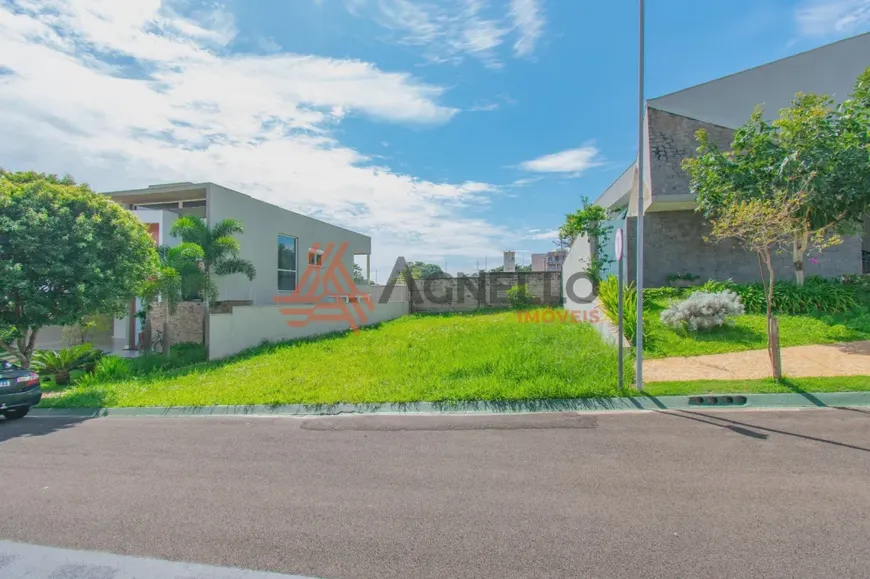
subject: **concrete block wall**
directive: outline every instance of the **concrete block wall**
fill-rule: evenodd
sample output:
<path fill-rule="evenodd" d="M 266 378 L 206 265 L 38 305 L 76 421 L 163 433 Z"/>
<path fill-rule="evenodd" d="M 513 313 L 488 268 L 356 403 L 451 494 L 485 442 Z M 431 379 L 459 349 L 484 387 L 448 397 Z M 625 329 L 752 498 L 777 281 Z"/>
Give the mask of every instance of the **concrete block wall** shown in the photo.
<path fill-rule="evenodd" d="M 687 272 L 701 277 L 702 282 L 711 279 L 721 280 L 732 279 L 739 283 L 760 281 L 761 273 L 756 255 L 741 248 L 733 240 L 714 244 L 702 241 L 710 230 L 700 213 L 689 210 L 685 211 L 651 212 L 646 214 L 644 224 L 644 274 L 646 287 L 658 287 L 667 285 L 667 275 Z M 811 254 L 820 262 L 815 264 L 805 261 L 806 276 L 817 275 L 832 277 L 844 274 L 861 273 L 861 238 L 857 236 L 845 237 L 842 244 L 827 249 L 820 254 Z M 790 249 L 773 256 L 777 279 L 794 280 L 794 274 Z M 631 218 L 628 229 L 628 278 L 633 281 L 636 277 L 635 255 L 636 221 Z"/>
<path fill-rule="evenodd" d="M 169 316 L 170 343 L 175 344 L 185 342 L 201 343 L 203 334 L 203 321 L 204 307 L 201 302 L 182 302 L 178 304 L 177 311 Z M 157 331 L 163 331 L 164 309 L 163 304 L 155 303 L 149 313 L 152 331 L 152 339 L 156 339 Z"/>
<path fill-rule="evenodd" d="M 559 306 L 562 302 L 562 289 L 561 272 L 496 272 L 483 274 L 475 278 L 432 278 L 425 280 L 417 280 L 411 290 L 411 310 L 417 312 L 444 312 L 471 311 L 483 308 L 508 308 L 507 290 L 517 285 L 525 284 L 536 301 L 543 305 Z"/>
<path fill-rule="evenodd" d="M 705 129 L 715 144 L 723 150 L 729 150 L 733 136 L 733 131 L 727 128 L 658 110 L 653 108 L 648 108 L 650 174 L 652 181 L 652 190 L 653 202 L 671 195 L 685 195 L 690 193 L 689 185 L 690 181 L 688 174 L 682 168 L 682 161 L 686 158 L 695 156 L 698 146 L 695 134 L 699 129 Z"/>
<path fill-rule="evenodd" d="M 702 128 L 706 130 L 715 144 L 723 150 L 729 150 L 733 135 L 731 129 L 655 109 L 648 108 L 648 121 L 653 208 L 646 214 L 644 224 L 644 268 L 645 286 L 652 287 L 667 285 L 667 275 L 687 272 L 700 276 L 702 280 L 713 279 L 724 280 L 729 278 L 739 282 L 755 282 L 762 278 L 756 254 L 742 250 L 734 240 L 714 244 L 706 243 L 702 238 L 710 232 L 702 215 L 692 210 L 668 211 L 656 211 L 654 207 L 657 202 L 667 201 L 669 197 L 684 196 L 691 194 L 689 176 L 682 168 L 683 159 L 696 155 L 697 147 L 696 132 Z M 812 255 L 818 259 L 819 264 L 805 263 L 806 276 L 821 275 L 827 277 L 862 272 L 861 248 L 863 239 L 859 236 L 845 237 L 842 244 L 825 250 L 821 255 Z M 630 218 L 627 224 L 627 239 L 628 279 L 636 279 L 636 219 Z M 774 256 L 777 279 L 794 279 L 791 251 L 787 249 Z"/>

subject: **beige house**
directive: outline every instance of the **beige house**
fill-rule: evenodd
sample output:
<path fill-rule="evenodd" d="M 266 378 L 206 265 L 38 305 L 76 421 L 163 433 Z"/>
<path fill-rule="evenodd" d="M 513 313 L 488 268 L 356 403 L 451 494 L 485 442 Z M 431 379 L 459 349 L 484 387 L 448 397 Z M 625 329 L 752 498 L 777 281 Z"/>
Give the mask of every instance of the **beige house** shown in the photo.
<path fill-rule="evenodd" d="M 181 217 L 190 215 L 203 218 L 210 227 L 224 219 L 231 218 L 241 221 L 245 232 L 236 236 L 240 246 L 240 257 L 254 263 L 257 277 L 251 282 L 242 274 L 215 277 L 220 302 L 275 310 L 275 297 L 294 293 L 307 266 L 320 266 L 326 245 L 333 242 L 336 248 L 347 242 L 347 247 L 341 261 L 347 271 L 352 273 L 356 256 L 366 256 L 366 280 L 369 273 L 371 239 L 367 236 L 284 209 L 214 183 L 184 183 L 154 185 L 141 189 L 106 192 L 108 197 L 130 211 L 148 226 L 156 244 L 174 246 L 180 242 L 170 234 L 172 224 Z M 105 322 L 88 339 L 98 347 L 117 353 L 128 351 L 133 355 L 139 346 L 142 323 L 135 315 L 143 306 L 137 298 L 130 306 L 130 313 L 123 318 Z M 201 341 L 203 304 L 194 302 L 181 305 L 171 328 L 173 341 Z M 58 327 L 46 327 L 41 332 L 36 347 L 40 349 L 57 349 L 66 347 L 70 332 Z M 249 325 L 244 345 L 254 345 L 262 339 L 281 339 L 281 321 L 269 334 L 262 326 Z M 151 314 L 158 317 L 163 313 L 156 308 Z M 154 319 L 155 327 L 162 327 L 162 322 Z"/>
<path fill-rule="evenodd" d="M 180 241 L 170 235 L 171 226 L 181 216 L 191 215 L 203 218 L 210 228 L 225 218 L 240 220 L 244 227 L 244 233 L 237 235 L 240 247 L 240 257 L 253 263 L 257 273 L 253 282 L 240 274 L 215 278 L 220 302 L 241 303 L 256 306 L 274 306 L 276 296 L 292 294 L 306 265 L 316 265 L 327 243 L 348 244 L 342 262 L 347 271 L 353 270 L 355 256 L 366 255 L 367 271 L 370 261 L 371 239 L 367 236 L 284 209 L 214 183 L 187 183 L 158 184 L 141 189 L 107 192 L 107 196 L 132 212 L 149 227 L 156 244 L 174 246 Z M 133 340 L 141 330 L 141 323 L 135 317 L 135 310 L 142 306 L 138 302 L 130 307 L 133 315 L 115 321 L 113 337 L 124 341 L 127 348 L 134 346 Z"/>

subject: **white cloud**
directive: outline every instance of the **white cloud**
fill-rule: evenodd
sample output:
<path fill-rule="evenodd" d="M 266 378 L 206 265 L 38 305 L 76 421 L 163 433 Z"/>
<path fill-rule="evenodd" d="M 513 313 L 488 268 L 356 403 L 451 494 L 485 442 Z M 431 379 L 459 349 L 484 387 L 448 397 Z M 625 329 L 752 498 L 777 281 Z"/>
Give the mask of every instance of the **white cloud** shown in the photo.
<path fill-rule="evenodd" d="M 278 43 L 272 38 L 260 37 L 257 42 L 258 46 L 264 51 L 268 53 L 274 53 L 282 51 L 282 46 Z"/>
<path fill-rule="evenodd" d="M 558 239 L 559 234 L 559 230 L 552 230 L 548 231 L 540 232 L 540 230 L 534 229 L 529 231 L 528 239 L 537 240 L 554 240 Z"/>
<path fill-rule="evenodd" d="M 510 9 L 510 14 L 518 33 L 518 37 L 514 45 L 514 51 L 517 56 L 523 57 L 531 55 L 534 51 L 538 41 L 543 34 L 545 22 L 544 12 L 540 0 L 511 0 Z"/>
<path fill-rule="evenodd" d="M 512 182 L 512 186 L 517 187 L 523 187 L 531 184 L 540 180 L 540 176 L 535 178 L 524 178 L 518 179 Z"/>
<path fill-rule="evenodd" d="M 487 0 L 370 0 L 345 0 L 349 12 L 357 16 L 369 15 L 380 25 L 395 34 L 395 40 L 403 44 L 422 47 L 424 55 L 429 62 L 458 64 L 468 57 L 476 58 L 492 69 L 504 66 L 498 54 L 498 49 L 513 32 L 517 36 L 514 52 L 516 56 L 527 56 L 534 52 L 535 45 L 543 32 L 544 16 L 538 0 L 529 0 L 527 5 L 514 0 L 507 11 L 492 10 Z"/>
<path fill-rule="evenodd" d="M 31 169 L 72 175 L 99 190 L 130 188 L 171 181 L 215 181 L 275 204 L 371 234 L 375 248 L 374 263 L 391 264 L 398 253 L 421 260 L 437 255 L 480 255 L 498 248 L 509 232 L 480 218 L 465 216 L 460 208 L 484 202 L 498 188 L 485 183 L 433 183 L 375 164 L 372 158 L 337 141 L 333 130 L 350 114 L 390 122 L 428 124 L 448 122 L 457 111 L 438 102 L 446 89 L 420 82 L 408 74 L 385 72 L 370 63 L 282 53 L 266 56 L 227 54 L 228 30 L 235 30 L 231 16 L 223 12 L 181 16 L 157 0 L 19 0 L 0 4 L 0 67 L 12 72 L 0 77 L 0 115 L 4 136 L 0 141 L 0 166 L 9 169 Z"/>
<path fill-rule="evenodd" d="M 591 145 L 590 145 L 546 155 L 521 163 L 520 167 L 525 170 L 533 172 L 552 173 L 567 173 L 578 175 L 586 170 L 603 164 L 603 160 L 599 155 L 599 150 Z"/>
<path fill-rule="evenodd" d="M 496 102 L 492 102 L 483 100 L 485 101 L 478 101 L 467 110 L 470 112 L 490 112 L 498 109 L 500 105 Z"/>
<path fill-rule="evenodd" d="M 795 9 L 795 20 L 800 33 L 807 36 L 825 36 L 850 33 L 854 32 L 870 23 L 870 0 L 805 0 Z"/>

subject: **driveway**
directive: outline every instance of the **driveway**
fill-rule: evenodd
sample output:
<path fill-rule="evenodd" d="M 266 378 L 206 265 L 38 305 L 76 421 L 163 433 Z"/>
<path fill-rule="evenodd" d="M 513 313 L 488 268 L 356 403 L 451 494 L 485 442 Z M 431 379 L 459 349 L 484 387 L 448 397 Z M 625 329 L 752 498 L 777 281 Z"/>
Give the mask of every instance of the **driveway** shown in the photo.
<path fill-rule="evenodd" d="M 260 418 L 103 418 L 85 421 L 31 418 L 0 424 L 0 474 L 3 502 L 0 537 L 14 542 L 335 579 L 446 577 L 662 577 L 764 577 L 865 578 L 870 564 L 870 410 L 829 409 L 769 412 L 687 412 L 487 417 L 341 417 L 325 419 Z"/>

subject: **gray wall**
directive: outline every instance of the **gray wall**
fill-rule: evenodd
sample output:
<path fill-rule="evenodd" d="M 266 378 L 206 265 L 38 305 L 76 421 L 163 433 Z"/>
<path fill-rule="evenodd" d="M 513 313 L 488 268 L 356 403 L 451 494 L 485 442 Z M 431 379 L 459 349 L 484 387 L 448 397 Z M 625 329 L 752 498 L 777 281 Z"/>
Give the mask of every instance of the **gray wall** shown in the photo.
<path fill-rule="evenodd" d="M 516 285 L 526 284 L 529 291 L 539 304 L 557 306 L 562 305 L 562 272 L 524 272 L 520 273 L 494 272 L 475 278 L 436 278 L 416 281 L 410 293 L 411 299 L 410 307 L 412 312 L 440 312 L 471 311 L 483 308 L 508 308 L 507 290 Z"/>
<path fill-rule="evenodd" d="M 342 260 L 349 273 L 353 271 L 354 259 L 353 254 L 368 254 L 371 250 L 371 242 L 369 237 L 311 218 L 272 205 L 218 185 L 209 184 L 207 204 L 208 223 L 213 224 L 225 218 L 236 218 L 244 224 L 245 232 L 238 236 L 242 257 L 251 261 L 256 266 L 257 276 L 251 283 L 242 275 L 224 276 L 216 279 L 219 291 L 219 300 L 250 300 L 255 305 L 274 305 L 274 296 L 293 292 L 279 292 L 277 283 L 278 233 L 297 237 L 297 284 L 308 264 L 308 250 L 317 242 L 322 250 L 327 242 L 336 242 L 336 247 L 345 240 L 350 244 Z"/>
<path fill-rule="evenodd" d="M 656 211 L 655 206 L 666 208 L 662 204 L 672 198 L 689 195 L 689 175 L 681 168 L 682 160 L 696 154 L 697 144 L 694 134 L 700 128 L 706 128 L 714 143 L 724 150 L 729 150 L 733 132 L 729 129 L 649 108 L 650 160 L 652 186 L 653 210 L 645 213 L 644 258 L 645 285 L 649 287 L 667 285 L 667 275 L 688 272 L 706 279 L 733 279 L 738 282 L 759 281 L 760 273 L 756 256 L 737 247 L 735 242 L 705 243 L 702 238 L 709 233 L 701 215 L 692 210 Z M 819 264 L 805 263 L 806 275 L 821 275 L 828 277 L 849 273 L 861 273 L 861 237 L 846 237 L 841 245 L 827 249 L 820 255 L 812 255 L 819 259 Z M 790 250 L 775 256 L 776 275 L 781 279 L 794 279 Z M 634 279 L 636 271 L 633 258 L 635 221 L 631 218 L 629 228 L 629 279 Z"/>
<path fill-rule="evenodd" d="M 759 263 L 755 255 L 736 246 L 735 242 L 730 241 L 714 244 L 704 242 L 703 238 L 709 230 L 701 215 L 694 211 L 647 212 L 644 223 L 644 274 L 646 287 L 667 286 L 667 275 L 688 272 L 701 277 L 702 282 L 708 279 L 726 280 L 730 278 L 738 282 L 760 281 Z M 852 273 L 861 273 L 861 237 L 853 236 L 844 239 L 842 244 L 825 250 L 821 255 L 813 254 L 820 262 L 816 265 L 805 262 L 806 275 L 820 275 L 828 277 Z M 790 250 L 774 256 L 777 278 L 794 280 Z M 628 227 L 629 252 L 628 276 L 631 281 L 636 278 L 635 259 L 635 219 L 630 219 Z"/>
<path fill-rule="evenodd" d="M 733 134 L 733 130 L 651 108 L 648 111 L 649 133 L 649 155 L 653 202 L 659 201 L 668 196 L 689 194 L 690 176 L 680 167 L 685 158 L 695 156 L 698 145 L 694 134 L 701 128 L 706 129 L 715 144 L 724 150 L 730 149 Z"/>

